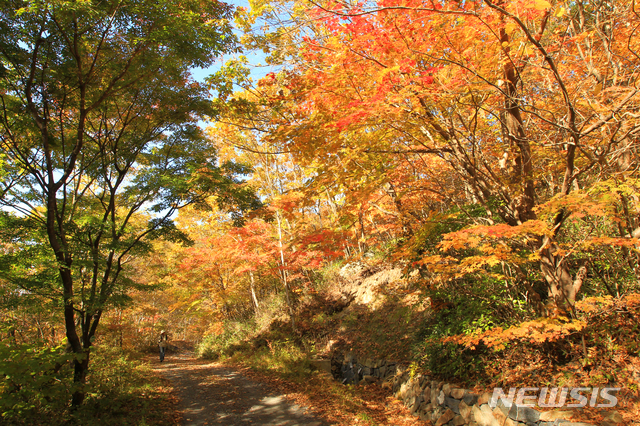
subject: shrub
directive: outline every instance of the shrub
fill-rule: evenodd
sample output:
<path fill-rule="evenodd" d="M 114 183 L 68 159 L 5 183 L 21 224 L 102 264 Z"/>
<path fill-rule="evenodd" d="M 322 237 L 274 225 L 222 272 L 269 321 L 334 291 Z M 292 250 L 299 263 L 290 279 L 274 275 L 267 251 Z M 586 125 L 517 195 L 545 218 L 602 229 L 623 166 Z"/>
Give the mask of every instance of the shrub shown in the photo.
<path fill-rule="evenodd" d="M 0 346 L 0 375 L 3 379 L 0 383 L 0 413 L 3 420 L 11 424 L 41 424 L 48 423 L 48 419 L 58 416 L 60 412 L 64 412 L 72 392 L 72 374 L 69 363 L 76 355 L 64 353 L 64 345 L 52 348 L 44 347 L 39 347 L 33 344 L 12 345 L 2 342 Z"/>
<path fill-rule="evenodd" d="M 499 326 L 511 325 L 527 315 L 524 303 L 499 296 L 474 297 L 468 294 L 456 294 L 441 290 L 426 290 L 431 299 L 433 312 L 426 320 L 417 335 L 417 342 L 414 348 L 414 358 L 420 366 L 435 375 L 443 378 L 464 381 L 482 378 L 485 376 L 485 355 L 489 352 L 483 344 L 470 348 L 456 342 L 443 342 L 447 337 L 463 335 L 484 331 Z M 497 288 L 496 283 L 488 281 L 476 284 L 476 288 L 488 287 Z"/>
<path fill-rule="evenodd" d="M 73 383 L 73 373 L 70 363 L 76 355 L 67 353 L 64 345 L 53 347 L 38 346 L 38 344 L 14 345 L 3 342 L 0 346 L 0 373 L 3 379 L 0 383 L 0 423 L 16 425 L 51 425 L 70 424 L 87 425 L 91 424 L 118 425 L 166 424 L 166 413 L 168 396 L 162 393 L 159 380 L 153 374 L 149 366 L 117 347 L 94 346 L 91 353 L 92 363 L 85 387 L 86 397 L 83 404 L 71 412 L 70 407 L 71 395 L 78 385 Z"/>
<path fill-rule="evenodd" d="M 229 321 L 225 322 L 221 333 L 206 336 L 198 346 L 196 350 L 197 355 L 206 359 L 217 359 L 222 356 L 232 355 L 235 351 L 244 348 L 248 348 L 248 344 L 243 341 L 254 331 L 256 326 L 254 321 L 249 320 L 243 321 Z"/>

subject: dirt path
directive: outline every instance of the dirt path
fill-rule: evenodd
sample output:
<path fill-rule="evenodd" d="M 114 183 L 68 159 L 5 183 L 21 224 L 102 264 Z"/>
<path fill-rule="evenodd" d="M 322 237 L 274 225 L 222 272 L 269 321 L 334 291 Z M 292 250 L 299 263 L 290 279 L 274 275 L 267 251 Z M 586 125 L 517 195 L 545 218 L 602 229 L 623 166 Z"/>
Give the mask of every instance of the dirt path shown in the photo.
<path fill-rule="evenodd" d="M 160 363 L 157 358 L 152 361 L 152 367 L 170 381 L 180 399 L 184 426 L 221 425 L 235 426 L 240 425 L 289 426 L 301 425 L 310 426 L 325 426 L 326 424 L 312 417 L 305 408 L 287 402 L 283 396 L 271 391 L 264 385 L 246 378 L 239 372 L 215 363 L 209 363 L 195 359 L 191 353 L 176 354 L 168 355 L 164 362 Z"/>

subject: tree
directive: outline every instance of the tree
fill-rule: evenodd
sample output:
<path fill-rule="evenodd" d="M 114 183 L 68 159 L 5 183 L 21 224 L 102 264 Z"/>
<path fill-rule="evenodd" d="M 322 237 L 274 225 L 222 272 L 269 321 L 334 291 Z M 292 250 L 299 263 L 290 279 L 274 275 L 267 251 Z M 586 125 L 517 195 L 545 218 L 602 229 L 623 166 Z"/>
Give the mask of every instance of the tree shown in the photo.
<path fill-rule="evenodd" d="M 148 241 L 158 238 L 183 239 L 170 218 L 184 205 L 196 204 L 213 193 L 239 217 L 245 209 L 259 206 L 259 202 L 235 175 L 245 173 L 247 169 L 230 163 L 218 167 L 215 149 L 208 144 L 197 125 L 198 118 L 211 113 L 206 90 L 189 78 L 189 68 L 209 66 L 217 55 L 236 49 L 229 21 L 233 9 L 221 2 L 124 0 L 120 1 L 10 1 L 3 1 L 0 18 L 0 89 L 1 101 L 0 154 L 3 160 L 2 204 L 18 228 L 31 227 L 31 236 L 21 240 L 24 249 L 44 243 L 47 263 L 57 270 L 57 277 L 44 283 L 31 272 L 43 268 L 35 259 L 17 258 L 19 251 L 4 260 L 26 264 L 23 269 L 2 267 L 2 277 L 23 283 L 25 290 L 42 292 L 60 301 L 69 346 L 77 356 L 74 362 L 74 382 L 85 382 L 92 342 L 105 308 L 122 301 L 128 288 L 137 285 L 126 273 L 129 260 L 149 249 Z M 73 394 L 72 405 L 81 405 L 85 394 L 81 389 Z"/>
<path fill-rule="evenodd" d="M 295 107 L 270 136 L 299 158 L 319 160 L 323 165 L 347 158 L 370 167 L 344 167 L 335 180 L 380 173 L 375 164 L 419 163 L 423 158 L 436 158 L 426 163 L 446 171 L 435 174 L 427 166 L 419 176 L 430 183 L 419 185 L 441 199 L 481 204 L 486 208 L 485 225 L 466 235 L 500 235 L 511 241 L 525 241 L 525 247 L 536 262 L 552 296 L 558 304 L 572 304 L 585 278 L 585 265 L 569 265 L 567 252 L 559 248 L 559 239 L 569 216 L 582 208 L 568 197 L 572 191 L 587 189 L 600 180 L 612 179 L 615 194 L 624 193 L 614 181 L 635 176 L 636 164 L 628 156 L 637 150 L 638 108 L 637 70 L 639 63 L 635 5 L 632 1 L 610 2 L 593 1 L 553 5 L 545 0 L 430 2 L 384 0 L 377 2 L 319 2 L 308 25 L 294 69 L 287 72 L 286 83 L 273 90 L 283 95 L 279 105 L 295 99 Z M 523 245 L 515 242 L 509 249 L 509 256 L 499 257 L 499 250 L 488 250 L 492 263 L 510 259 Z M 626 215 L 619 237 L 632 233 L 638 224 L 633 215 Z M 466 246 L 470 240 L 460 240 L 442 249 Z M 626 200 L 619 198 L 617 205 L 622 210 Z M 439 175 L 444 185 L 432 180 Z M 613 225 L 607 232 L 619 233 Z M 618 219 L 609 214 L 611 225 Z"/>

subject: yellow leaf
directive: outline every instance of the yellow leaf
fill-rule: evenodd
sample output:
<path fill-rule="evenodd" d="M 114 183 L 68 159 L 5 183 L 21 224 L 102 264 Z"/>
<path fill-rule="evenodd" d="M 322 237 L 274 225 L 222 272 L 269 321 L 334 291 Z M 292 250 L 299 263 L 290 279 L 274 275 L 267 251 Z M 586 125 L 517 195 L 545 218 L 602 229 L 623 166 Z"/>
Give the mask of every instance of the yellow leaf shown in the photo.
<path fill-rule="evenodd" d="M 594 89 L 592 94 L 594 95 L 598 95 L 602 89 L 603 85 L 600 81 L 599 83 L 597 83 Z"/>
<path fill-rule="evenodd" d="M 505 25 L 505 32 L 510 35 L 512 33 L 518 28 L 518 26 L 517 24 L 513 22 L 510 22 Z"/>
<path fill-rule="evenodd" d="M 387 75 L 394 72 L 398 71 L 400 68 L 400 66 L 395 66 L 390 68 L 386 68 L 379 74 L 378 81 L 379 82 L 381 82 L 384 78 Z"/>
<path fill-rule="evenodd" d="M 566 9 L 563 7 L 561 7 L 555 14 L 556 17 L 561 17 L 566 13 Z"/>
<path fill-rule="evenodd" d="M 551 8 L 551 4 L 548 1 L 544 0 L 534 0 L 534 8 L 537 10 L 546 10 Z"/>

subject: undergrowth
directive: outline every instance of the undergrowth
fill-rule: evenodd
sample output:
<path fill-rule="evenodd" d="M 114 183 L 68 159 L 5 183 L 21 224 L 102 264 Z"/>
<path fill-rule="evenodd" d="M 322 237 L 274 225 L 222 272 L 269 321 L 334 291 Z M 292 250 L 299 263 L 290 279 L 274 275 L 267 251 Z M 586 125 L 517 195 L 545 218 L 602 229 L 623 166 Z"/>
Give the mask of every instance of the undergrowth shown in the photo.
<path fill-rule="evenodd" d="M 354 351 L 360 357 L 385 359 L 411 365 L 417 372 L 468 388 L 487 389 L 497 386 L 587 386 L 592 387 L 623 386 L 622 396 L 629 402 L 637 401 L 640 372 L 638 333 L 640 329 L 640 297 L 630 294 L 620 299 L 598 297 L 589 309 L 589 298 L 582 301 L 576 318 L 548 316 L 541 317 L 516 287 L 506 287 L 503 282 L 484 278 L 470 283 L 460 282 L 456 289 L 430 290 L 410 284 L 398 289 L 383 288 L 376 307 L 346 302 L 330 297 L 331 285 L 322 282 L 326 293 L 319 292 L 298 305 L 296 330 L 280 316 L 258 330 L 254 321 L 229 322 L 223 333 L 208 337 L 201 346 L 201 355 L 210 358 L 218 358 L 250 367 L 256 371 L 300 383 L 315 383 L 315 375 L 309 363 L 310 358 L 330 355 L 339 351 Z M 347 399 L 355 397 L 348 388 L 343 387 Z M 333 388 L 322 391 L 336 393 Z"/>
<path fill-rule="evenodd" d="M 84 404 L 72 411 L 70 407 L 71 394 L 78 386 L 73 384 L 73 373 L 70 363 L 74 355 L 66 353 L 63 346 L 53 348 L 39 347 L 35 345 L 13 345 L 3 342 L 0 346 L 0 373 L 4 379 L 0 385 L 0 412 L 3 424 L 19 425 L 89 425 L 93 424 L 108 425 L 133 425 L 138 426 L 167 424 L 170 409 L 169 398 L 160 381 L 152 372 L 151 368 L 140 360 L 138 355 L 125 352 L 118 348 L 97 346 L 93 348 L 90 369 L 84 389 L 86 395 Z"/>

